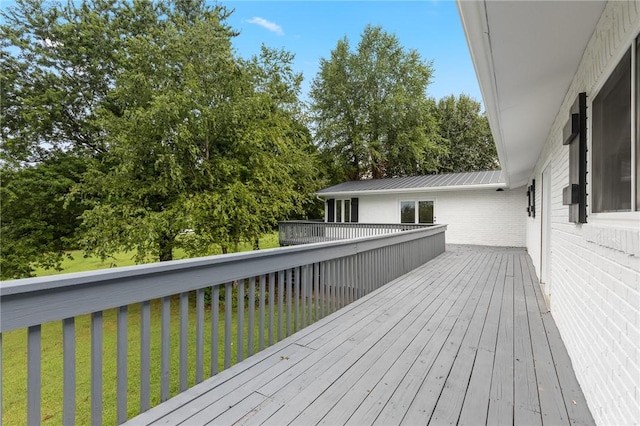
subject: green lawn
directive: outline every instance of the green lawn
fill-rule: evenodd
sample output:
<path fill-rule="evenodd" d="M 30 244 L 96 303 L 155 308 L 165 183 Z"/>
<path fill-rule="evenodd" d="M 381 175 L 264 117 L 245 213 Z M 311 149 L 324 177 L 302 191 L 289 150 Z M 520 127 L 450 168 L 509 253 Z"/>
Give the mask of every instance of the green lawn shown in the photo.
<path fill-rule="evenodd" d="M 36 275 L 39 276 L 51 275 L 85 271 L 108 268 L 116 266 L 128 266 L 135 265 L 133 258 L 136 252 L 127 252 L 117 253 L 110 259 L 108 259 L 104 262 L 100 259 L 96 257 L 84 257 L 83 252 L 79 250 L 70 252 L 72 259 L 64 259 L 62 263 L 62 270 L 58 271 L 51 269 L 36 268 Z M 265 249 L 279 247 L 278 237 L 278 233 L 274 232 L 266 235 L 260 239 L 260 248 Z M 174 259 L 183 259 L 188 257 L 183 250 L 179 249 L 174 250 Z M 240 243 L 238 247 L 238 251 L 251 251 L 253 246 L 249 243 Z M 220 247 L 214 246 L 211 251 L 211 255 L 223 253 Z"/>
<path fill-rule="evenodd" d="M 26 425 L 26 398 L 27 368 L 26 364 L 27 338 L 26 329 L 5 332 L 2 336 L 2 423 L 8 425 Z M 60 320 L 42 325 L 42 399 L 41 418 L 43 423 L 62 424 L 62 364 L 62 326 Z M 90 424 L 90 354 L 91 344 L 90 315 L 76 317 L 76 370 L 77 380 L 76 403 L 76 424 Z M 117 339 L 116 330 L 117 318 L 115 309 L 104 311 L 103 320 L 103 424 L 116 424 L 116 355 Z M 129 305 L 128 324 L 128 414 L 131 418 L 139 412 L 140 340 L 140 304 Z M 158 405 L 160 398 L 160 300 L 154 300 L 151 304 L 151 406 Z M 171 362 L 170 391 L 172 396 L 179 392 L 179 315 L 178 298 L 171 301 Z M 63 271 L 38 271 L 43 274 L 74 272 L 109 267 L 96 259 L 74 256 L 74 260 L 65 262 Z M 195 383 L 195 301 L 193 296 L 190 301 L 189 322 L 189 387 Z M 208 306 L 205 310 L 205 343 L 204 366 L 205 378 L 209 376 L 210 358 L 211 313 Z M 224 323 L 223 302 L 220 307 L 218 367 L 222 370 L 224 361 Z M 237 326 L 235 314 L 232 323 L 232 362 L 236 361 L 236 340 Z M 261 239 L 261 248 L 277 247 L 277 234 Z M 134 264 L 129 253 L 116 256 L 118 266 Z M 257 352 L 258 327 L 253 332 Z M 245 357 L 246 353 L 247 318 L 245 319 Z M 258 321 L 256 312 L 256 326 Z"/>
<path fill-rule="evenodd" d="M 2 361 L 3 375 L 2 385 L 3 407 L 3 424 L 10 425 L 26 424 L 26 349 L 26 330 L 16 330 L 4 334 L 2 338 L 3 357 Z M 62 424 L 62 364 L 62 327 L 60 322 L 52 322 L 42 326 L 42 423 Z M 76 317 L 76 371 L 77 377 L 76 408 L 76 424 L 90 424 L 90 357 L 91 343 L 90 315 Z M 115 309 L 104 311 L 103 322 L 103 424 L 116 424 L 116 380 L 117 314 Z M 140 304 L 129 305 L 128 314 L 128 415 L 133 418 L 139 411 L 140 339 Z M 151 306 L 152 313 L 151 338 L 151 406 L 158 405 L 160 398 L 160 300 L 153 300 Z M 171 310 L 171 335 L 170 342 L 171 364 L 170 391 L 172 396 L 179 392 L 179 313 L 178 298 L 173 298 Z M 189 317 L 189 387 L 195 383 L 195 303 L 191 299 Z M 205 341 L 204 364 L 205 379 L 210 373 L 210 338 L 211 332 L 210 310 L 206 308 L 204 334 Z M 224 314 L 223 309 L 220 313 L 218 366 L 220 372 L 224 367 Z M 232 364 L 237 360 L 236 343 L 237 323 L 235 314 L 232 323 Z M 245 343 L 244 354 L 247 355 L 246 340 L 248 319 L 245 313 Z M 258 327 L 254 331 L 255 350 L 257 353 Z M 268 338 L 265 329 L 265 343 Z"/>

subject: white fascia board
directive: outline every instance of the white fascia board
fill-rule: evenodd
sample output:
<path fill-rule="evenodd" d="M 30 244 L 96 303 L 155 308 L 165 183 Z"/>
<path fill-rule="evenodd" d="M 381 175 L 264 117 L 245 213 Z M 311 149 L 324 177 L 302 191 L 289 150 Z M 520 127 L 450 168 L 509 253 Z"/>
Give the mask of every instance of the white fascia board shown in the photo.
<path fill-rule="evenodd" d="M 325 198 L 328 197 L 334 197 L 366 195 L 400 194 L 413 193 L 425 193 L 451 191 L 479 190 L 500 189 L 507 189 L 508 185 L 505 183 L 497 183 L 493 184 L 485 184 L 463 185 L 433 187 L 415 188 L 402 188 L 394 189 L 374 190 L 352 191 L 325 192 L 321 193 L 316 193 L 317 196 Z"/>
<path fill-rule="evenodd" d="M 457 0 L 459 14 L 482 95 L 485 109 L 493 136 L 501 166 L 504 172 L 504 177 L 508 187 L 510 183 L 509 165 L 500 118 L 499 100 L 493 58 L 491 42 L 491 35 L 487 16 L 486 5 L 484 1 L 471 1 Z"/>

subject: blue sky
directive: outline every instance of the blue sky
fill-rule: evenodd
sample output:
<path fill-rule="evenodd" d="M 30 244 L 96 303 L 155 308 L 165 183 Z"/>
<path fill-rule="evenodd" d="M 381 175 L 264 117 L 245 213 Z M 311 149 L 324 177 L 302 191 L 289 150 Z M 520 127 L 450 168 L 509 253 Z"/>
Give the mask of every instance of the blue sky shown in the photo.
<path fill-rule="evenodd" d="M 329 58 L 331 50 L 335 48 L 337 41 L 346 35 L 354 49 L 366 24 L 379 25 L 387 32 L 395 34 L 404 48 L 417 50 L 425 61 L 432 60 L 435 73 L 427 94 L 437 99 L 451 94 L 458 95 L 464 93 L 481 102 L 481 95 L 458 14 L 455 1 L 265 1 L 223 0 L 218 3 L 236 10 L 227 22 L 241 33 L 233 42 L 238 54 L 245 57 L 259 53 L 261 44 L 274 48 L 283 48 L 295 54 L 295 70 L 304 74 L 302 90 L 305 99 L 312 80 L 318 72 L 320 58 Z"/>
<path fill-rule="evenodd" d="M 329 58 L 331 50 L 335 48 L 338 40 L 346 36 L 355 49 L 366 24 L 378 25 L 388 32 L 396 35 L 404 48 L 417 50 L 425 61 L 433 61 L 434 75 L 427 94 L 437 99 L 451 94 L 458 95 L 464 93 L 482 102 L 480 92 L 457 10 L 454 0 L 370 1 L 285 0 L 275 1 L 217 0 L 222 4 L 235 11 L 227 22 L 241 34 L 233 40 L 237 53 L 244 57 L 259 53 L 261 44 L 274 48 L 282 48 L 295 54 L 294 70 L 303 73 L 302 98 L 306 99 L 312 80 L 318 72 L 320 58 Z M 15 6 L 15 0 L 0 0 L 0 7 Z"/>

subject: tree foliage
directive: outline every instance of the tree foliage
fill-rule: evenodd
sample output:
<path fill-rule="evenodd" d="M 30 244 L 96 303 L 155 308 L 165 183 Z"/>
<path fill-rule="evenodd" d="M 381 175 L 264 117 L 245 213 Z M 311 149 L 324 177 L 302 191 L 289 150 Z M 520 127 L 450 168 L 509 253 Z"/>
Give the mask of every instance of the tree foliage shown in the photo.
<path fill-rule="evenodd" d="M 395 35 L 386 33 L 380 27 L 366 26 L 356 50 L 351 50 L 347 37 L 338 42 L 329 59 L 321 59 L 320 70 L 313 82 L 310 94 L 317 142 L 331 170 L 334 181 L 387 177 L 433 172 L 437 170 L 439 156 L 442 152 L 435 122 L 429 113 L 432 103 L 425 94 L 432 75 L 432 66 L 430 62 L 425 62 L 416 51 L 403 49 Z"/>
<path fill-rule="evenodd" d="M 240 241 L 257 239 L 288 214 L 301 208 L 303 200 L 310 197 L 315 187 L 311 187 L 314 156 L 305 151 L 309 144 L 297 120 L 300 77 L 291 71 L 291 54 L 264 48 L 260 57 L 245 61 L 233 56 L 231 47 L 232 29 L 223 23 L 229 14 L 221 7 L 208 8 L 199 2 L 189 2 L 167 13 L 167 19 L 160 22 L 155 31 L 126 39 L 125 48 L 128 54 L 108 100 L 109 107 L 98 110 L 98 121 L 105 132 L 109 150 L 89 171 L 81 191 L 95 200 L 94 208 L 84 213 L 86 248 L 104 257 L 119 249 L 136 249 L 140 259 L 150 256 L 170 261 L 174 247 L 182 247 L 192 254 L 206 254 L 213 243 L 221 244 L 224 250 Z M 296 185 L 297 180 L 305 182 L 305 186 Z"/>
<path fill-rule="evenodd" d="M 22 168 L 6 167 L 0 169 L 0 198 L 2 202 L 2 213 L 0 217 L 0 233 L 2 242 L 0 246 L 0 278 L 5 279 L 17 278 L 33 275 L 35 267 L 59 268 L 67 249 L 76 247 L 77 241 L 76 231 L 80 224 L 79 216 L 84 208 L 81 202 L 67 202 L 65 197 L 68 192 L 79 180 L 86 167 L 84 159 L 71 155 L 58 154 L 35 166 Z"/>
<path fill-rule="evenodd" d="M 111 90 L 122 60 L 124 36 L 147 30 L 151 6 L 149 2 L 117 2 L 113 0 L 93 0 L 80 3 L 70 1 L 63 5 L 37 0 L 16 0 L 16 6 L 1 10 L 3 22 L 0 26 L 0 44 L 3 59 L 0 66 L 2 78 L 2 156 L 5 161 L 19 161 L 38 162 L 47 158 L 52 152 L 69 151 L 91 155 L 105 151 L 104 133 L 95 122 L 96 110 L 104 105 L 107 94 Z"/>
<path fill-rule="evenodd" d="M 245 60 L 235 56 L 230 43 L 236 32 L 225 23 L 231 12 L 220 6 L 208 6 L 201 0 L 175 0 L 169 3 L 119 0 L 89 0 L 61 5 L 37 0 L 19 0 L 4 13 L 1 27 L 3 56 L 2 159 L 18 169 L 44 163 L 61 153 L 81 157 L 88 166 L 79 183 L 68 187 L 67 204 L 82 203 L 80 243 L 87 252 L 104 258 L 119 250 L 137 250 L 137 259 L 170 260 L 175 247 L 184 247 L 192 254 L 205 254 L 214 242 L 229 247 L 243 240 L 253 241 L 289 215 L 302 214 L 319 185 L 315 151 L 300 111 L 299 92 L 301 76 L 291 71 L 292 55 L 283 51 L 264 49 L 259 57 Z"/>
<path fill-rule="evenodd" d="M 438 124 L 439 133 L 447 148 L 446 153 L 440 159 L 439 172 L 464 172 L 497 169 L 499 165 L 495 146 L 486 116 L 481 113 L 481 104 L 468 96 L 462 94 L 457 98 L 452 95 L 439 100 L 433 112 Z"/>

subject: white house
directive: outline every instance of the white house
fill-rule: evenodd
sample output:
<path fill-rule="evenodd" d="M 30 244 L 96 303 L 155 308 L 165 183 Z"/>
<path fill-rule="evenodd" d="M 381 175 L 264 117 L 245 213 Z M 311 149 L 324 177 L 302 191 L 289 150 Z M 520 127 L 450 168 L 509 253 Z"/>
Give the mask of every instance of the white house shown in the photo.
<path fill-rule="evenodd" d="M 518 210 L 526 224 L 526 246 L 534 262 L 550 310 L 558 326 L 596 423 L 615 425 L 640 424 L 640 10 L 639 1 L 518 2 L 457 2 L 508 189 L 535 183 L 535 217 Z"/>
<path fill-rule="evenodd" d="M 448 243 L 524 247 L 526 240 L 525 223 L 527 204 L 526 186 L 513 189 L 508 188 L 505 182 L 504 172 L 492 171 L 419 176 L 346 182 L 318 191 L 318 195 L 325 200 L 325 222 L 347 222 L 396 224 L 403 223 L 447 223 L 447 239 Z"/>

